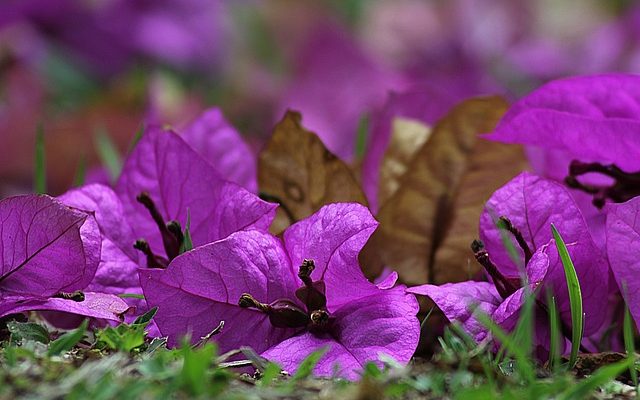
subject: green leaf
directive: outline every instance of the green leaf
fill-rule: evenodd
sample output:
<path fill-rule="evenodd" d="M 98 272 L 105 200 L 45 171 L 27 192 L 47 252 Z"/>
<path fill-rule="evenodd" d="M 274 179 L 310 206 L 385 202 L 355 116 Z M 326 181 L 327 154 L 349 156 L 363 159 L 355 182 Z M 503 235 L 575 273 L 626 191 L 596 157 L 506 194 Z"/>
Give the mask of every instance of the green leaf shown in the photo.
<path fill-rule="evenodd" d="M 102 163 L 106 168 L 112 181 L 116 180 L 120 174 L 122 166 L 122 159 L 116 147 L 112 141 L 105 128 L 101 127 L 96 130 L 94 140 L 95 138 L 95 146 Z"/>
<path fill-rule="evenodd" d="M 589 377 L 579 381 L 572 385 L 563 393 L 556 398 L 563 400 L 591 398 L 590 397 L 595 390 L 613 380 L 627 369 L 633 367 L 635 361 L 634 358 L 627 358 L 621 361 L 599 368 L 594 374 Z"/>
<path fill-rule="evenodd" d="M 86 332 L 88 324 L 88 319 L 85 319 L 80 326 L 76 329 L 72 331 L 66 333 L 61 336 L 50 344 L 47 354 L 49 356 L 54 356 L 71 349 L 78 343 L 82 340 Z"/>
<path fill-rule="evenodd" d="M 155 315 L 157 311 L 157 307 L 155 307 L 139 317 L 131 324 L 122 323 L 115 328 L 108 327 L 96 333 L 98 343 L 112 350 L 130 352 L 140 347 L 145 344 L 145 340 L 146 334 L 145 329 L 148 324 Z"/>
<path fill-rule="evenodd" d="M 144 314 L 136 318 L 136 319 L 133 323 L 133 325 L 142 325 L 146 326 L 151 320 L 154 317 L 158 310 L 158 307 L 154 307 L 148 311 Z"/>
<path fill-rule="evenodd" d="M 384 374 L 382 370 L 373 362 L 367 362 L 364 366 L 361 378 L 368 378 L 377 379 L 382 378 Z"/>
<path fill-rule="evenodd" d="M 7 330 L 11 333 L 14 340 L 31 340 L 43 343 L 50 343 L 49 333 L 46 328 L 39 324 L 35 323 L 23 323 L 15 321 L 9 321 L 7 324 Z"/>
<path fill-rule="evenodd" d="M 184 231 L 184 238 L 182 243 L 180 246 L 179 254 L 189 251 L 193 249 L 193 245 L 192 238 L 190 232 L 190 227 L 191 221 L 190 214 L 190 210 L 191 209 L 187 208 L 187 218 L 186 225 Z"/>
<path fill-rule="evenodd" d="M 300 364 L 296 372 L 292 378 L 292 382 L 298 381 L 306 378 L 312 375 L 313 371 L 321 359 L 326 353 L 328 351 L 328 347 L 323 347 L 308 355 Z"/>
<path fill-rule="evenodd" d="M 37 193 L 46 193 L 46 159 L 45 146 L 44 129 L 41 123 L 37 126 L 34 161 L 34 191 Z"/>
<path fill-rule="evenodd" d="M 14 368 L 17 362 L 16 347 L 11 337 L 3 352 L 5 361 L 7 366 L 10 368 Z"/>
<path fill-rule="evenodd" d="M 629 309 L 627 305 L 625 305 L 625 310 L 623 324 L 623 336 L 627 357 L 631 358 L 635 358 L 636 355 L 635 350 L 635 341 L 634 334 L 633 321 Z M 638 376 L 637 371 L 634 364 L 629 370 L 634 386 L 638 387 Z"/>
<path fill-rule="evenodd" d="M 186 342 L 182 348 L 183 362 L 183 367 L 180 375 L 182 386 L 186 391 L 193 395 L 200 395 L 205 392 L 207 381 L 206 377 L 208 368 L 210 367 L 217 351 L 216 346 L 211 343 L 206 344 L 200 348 L 193 349 Z"/>
<path fill-rule="evenodd" d="M 140 324 L 135 325 L 121 324 L 115 328 L 113 327 L 108 327 L 95 333 L 98 344 L 104 347 L 105 346 L 110 349 L 128 353 L 144 344 L 146 335 L 144 329 L 146 325 Z"/>
<path fill-rule="evenodd" d="M 576 271 L 567 249 L 565 242 L 553 224 L 551 224 L 551 228 L 558 252 L 563 265 L 569 294 L 572 323 L 572 336 L 571 341 L 572 343 L 569 364 L 569 368 L 573 368 L 576 361 L 583 335 L 583 310 L 581 290 Z"/>
<path fill-rule="evenodd" d="M 529 356 L 512 338 L 486 314 L 481 312 L 477 314 L 477 318 L 486 328 L 490 330 L 493 336 L 499 341 L 509 354 L 511 354 L 515 359 L 516 363 L 516 367 L 520 375 L 528 384 L 535 380 L 535 368 Z"/>
<path fill-rule="evenodd" d="M 555 370 L 560 364 L 560 348 L 563 338 L 560 319 L 555 297 L 551 295 L 550 290 L 547 293 L 547 302 L 549 310 L 550 338 L 549 363 L 551 370 Z"/>
<path fill-rule="evenodd" d="M 282 368 L 278 364 L 270 362 L 266 367 L 262 373 L 259 383 L 263 386 L 269 385 L 281 375 Z"/>

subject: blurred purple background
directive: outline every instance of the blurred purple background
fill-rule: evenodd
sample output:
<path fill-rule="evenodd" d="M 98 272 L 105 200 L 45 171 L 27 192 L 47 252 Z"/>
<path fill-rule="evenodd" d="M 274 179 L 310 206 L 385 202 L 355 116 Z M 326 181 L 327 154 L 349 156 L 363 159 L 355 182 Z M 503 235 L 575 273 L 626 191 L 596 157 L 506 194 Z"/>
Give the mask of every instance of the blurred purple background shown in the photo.
<path fill-rule="evenodd" d="M 30 186 L 36 127 L 41 123 L 45 131 L 50 188 L 55 194 L 69 186 L 82 160 L 90 166 L 98 163 L 94 142 L 97 131 L 107 132 L 121 152 L 125 151 L 142 122 L 169 123 L 181 128 L 206 107 L 218 105 L 256 151 L 287 107 L 302 111 L 305 125 L 319 134 L 331 150 L 348 161 L 358 158 L 358 127 L 384 105 L 389 92 L 421 86 L 455 100 L 479 94 L 498 93 L 514 99 L 541 83 L 562 76 L 600 72 L 640 72 L 640 8 L 631 1 L 509 0 L 405 0 L 383 1 L 351 0 L 319 1 L 283 0 L 275 1 L 171 0 L 4 0 L 0 2 L 0 182 L 4 193 Z"/>

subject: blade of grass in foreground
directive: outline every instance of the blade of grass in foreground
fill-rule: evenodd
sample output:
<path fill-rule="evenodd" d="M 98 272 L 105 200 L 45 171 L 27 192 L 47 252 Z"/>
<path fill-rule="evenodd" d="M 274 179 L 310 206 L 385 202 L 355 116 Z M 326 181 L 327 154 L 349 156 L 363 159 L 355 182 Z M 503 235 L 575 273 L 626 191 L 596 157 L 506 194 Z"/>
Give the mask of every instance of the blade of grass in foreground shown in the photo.
<path fill-rule="evenodd" d="M 532 383 L 535 379 L 535 368 L 528 354 L 499 326 L 485 313 L 478 313 L 477 318 L 486 328 L 490 330 L 493 336 L 499 341 L 509 354 L 513 355 L 516 362 L 516 367 L 519 373 L 526 383 Z"/>
<path fill-rule="evenodd" d="M 187 208 L 187 216 L 186 225 L 183 234 L 184 234 L 184 238 L 182 243 L 180 246 L 180 254 L 189 251 L 193 249 L 193 245 L 192 238 L 190 232 L 190 227 L 191 221 L 190 214 L 190 210 L 191 209 Z"/>
<path fill-rule="evenodd" d="M 558 252 L 563 265 L 569 294 L 572 323 L 572 336 L 571 340 L 572 344 L 570 353 L 569 368 L 573 368 L 576 361 L 583 335 L 583 310 L 581 290 L 576 271 L 567 249 L 566 245 L 564 241 L 553 224 L 551 224 L 551 228 Z"/>
<path fill-rule="evenodd" d="M 559 315 L 555 298 L 548 290 L 547 295 L 547 302 L 549 309 L 550 339 L 549 361 L 549 366 L 552 371 L 555 371 L 560 364 L 560 350 L 562 335 Z"/>
<path fill-rule="evenodd" d="M 562 394 L 557 398 L 564 400 L 590 398 L 596 389 L 608 383 L 629 368 L 632 367 L 635 361 L 634 358 L 627 358 L 615 363 L 599 368 L 594 374 L 589 377 L 579 381 L 572 385 Z"/>
<path fill-rule="evenodd" d="M 81 341 L 84 336 L 88 326 L 88 319 L 85 319 L 80 326 L 76 329 L 72 331 L 68 332 L 64 334 L 54 341 L 50 343 L 49 348 L 47 354 L 49 356 L 55 356 L 67 351 L 71 350 L 77 343 Z"/>
<path fill-rule="evenodd" d="M 633 323 L 628 306 L 625 305 L 625 310 L 623 324 L 623 336 L 627 357 L 635 359 L 636 355 L 635 350 Z M 637 371 L 635 365 L 632 365 L 629 370 L 631 378 L 635 387 L 638 388 L 638 376 Z"/>
<path fill-rule="evenodd" d="M 34 191 L 37 193 L 46 193 L 46 159 L 45 150 L 44 129 L 41 123 L 37 127 L 35 148 L 34 182 Z"/>
<path fill-rule="evenodd" d="M 534 311 L 535 295 L 528 290 L 525 291 L 525 300 L 520 312 L 518 322 L 511 336 L 516 345 L 530 358 L 532 353 L 533 344 L 534 320 Z"/>

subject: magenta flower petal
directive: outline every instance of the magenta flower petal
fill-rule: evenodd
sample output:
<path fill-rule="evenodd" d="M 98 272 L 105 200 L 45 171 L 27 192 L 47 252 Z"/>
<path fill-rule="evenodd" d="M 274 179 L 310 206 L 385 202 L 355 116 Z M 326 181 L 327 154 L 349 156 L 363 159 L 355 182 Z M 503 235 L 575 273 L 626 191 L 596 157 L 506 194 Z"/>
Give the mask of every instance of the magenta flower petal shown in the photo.
<path fill-rule="evenodd" d="M 135 240 L 133 232 L 126 219 L 121 202 L 111 188 L 100 184 L 92 184 L 67 192 L 58 198 L 67 205 L 80 209 L 92 211 L 98 223 L 102 237 L 102 243 L 101 260 L 93 281 L 87 286 L 88 290 L 114 294 L 131 293 L 141 294 L 137 272 L 139 260 L 139 253 L 132 247 Z"/>
<path fill-rule="evenodd" d="M 2 223 L 0 234 L 1 249 L 0 254 L 0 295 L 20 295 L 46 298 L 61 292 L 71 292 L 83 289 L 91 282 L 97 268 L 100 256 L 100 237 L 95 220 L 91 215 L 65 206 L 53 198 L 43 195 L 14 196 L 0 201 L 0 219 Z"/>
<path fill-rule="evenodd" d="M 286 370 L 294 374 L 301 362 L 313 351 L 326 346 L 327 351 L 314 370 L 314 373 L 320 376 L 332 376 L 336 370 L 337 375 L 351 380 L 357 379 L 366 362 L 375 362 L 380 366 L 379 357 L 382 354 L 392 357 L 401 363 L 407 363 L 413 355 L 419 339 L 419 321 L 414 317 L 418 310 L 418 304 L 413 295 L 405 294 L 403 286 L 388 290 L 379 290 L 376 298 L 362 298 L 342 308 L 334 314 L 339 323 L 334 335 L 316 335 L 305 333 L 286 340 L 271 348 L 262 354 L 266 358 L 276 360 Z"/>
<path fill-rule="evenodd" d="M 355 372 L 362 369 L 361 365 L 355 357 L 343 346 L 330 335 L 324 335 L 320 336 L 306 332 L 304 333 L 287 339 L 270 348 L 261 355 L 268 359 L 276 361 L 284 370 L 291 373 L 295 372 L 302 361 L 314 351 L 324 348 L 326 352 L 314 370 L 314 374 L 318 376 L 333 376 L 334 372 L 334 365 L 338 365 L 337 369 L 339 376 L 344 376 L 347 372 L 349 379 L 356 379 L 359 375 Z"/>
<path fill-rule="evenodd" d="M 524 305 L 526 300 L 526 292 L 524 288 L 521 288 L 504 300 L 494 313 L 492 317 L 495 322 L 508 332 L 512 332 L 515 328 L 520 317 L 520 311 Z M 542 359 L 546 358 L 549 349 L 550 337 L 550 333 L 549 318 L 547 313 L 542 311 L 539 307 L 534 304 L 534 322 L 533 343 L 537 351 L 542 351 Z M 560 354 L 563 354 L 567 343 L 571 344 L 565 337 L 561 344 Z M 586 337 L 583 343 L 587 342 Z M 532 291 L 535 288 L 531 287 Z"/>
<path fill-rule="evenodd" d="M 629 309 L 637 324 L 640 324 L 640 281 L 638 277 L 640 270 L 640 196 L 624 203 L 607 205 L 606 232 L 606 243 L 607 253 L 612 272 L 621 291 L 625 297 Z"/>
<path fill-rule="evenodd" d="M 0 305 L 0 317 L 10 314 L 19 313 L 29 311 L 53 311 L 60 312 L 102 320 L 106 320 L 120 322 L 124 320 L 123 315 L 130 308 L 128 304 L 117 296 L 109 294 L 89 292 L 84 292 L 84 301 L 77 301 L 59 298 L 49 298 L 45 300 L 18 298 L 11 298 L 3 299 L 2 305 Z M 57 325 L 55 319 L 51 319 L 51 322 Z"/>
<path fill-rule="evenodd" d="M 339 362 L 340 376 L 355 378 L 365 362 L 378 360 L 379 353 L 384 353 L 402 362 L 407 362 L 417 346 L 419 327 L 416 317 L 418 302 L 401 287 L 382 289 L 365 279 L 357 262 L 358 253 L 377 224 L 365 206 L 357 204 L 331 204 L 285 231 L 285 246 L 278 238 L 256 231 L 240 231 L 227 238 L 195 249 L 175 258 L 167 270 L 140 270 L 141 283 L 149 305 L 159 307 L 156 321 L 162 335 L 168 335 L 170 345 L 175 345 L 181 336 L 190 333 L 193 341 L 209 333 L 221 321 L 226 322 L 223 331 L 214 337 L 223 352 L 242 346 L 250 346 L 294 372 L 300 361 L 313 351 L 325 345 L 330 345 L 329 354 L 319 363 L 316 373 L 331 376 L 335 362 Z M 394 279 L 393 275 L 384 285 L 389 287 Z"/>
<path fill-rule="evenodd" d="M 432 299 L 450 321 L 456 321 L 478 342 L 484 340 L 488 334 L 488 329 L 474 316 L 475 312 L 483 312 L 491 317 L 503 301 L 492 283 L 484 282 L 468 281 L 466 282 L 444 284 L 439 286 L 429 284 L 408 288 L 407 291 L 414 294 L 427 296 Z"/>
<path fill-rule="evenodd" d="M 384 108 L 373 116 L 367 150 L 363 162 L 362 171 L 363 189 L 367 197 L 372 212 L 376 213 L 379 206 L 378 202 L 379 174 L 384 155 L 392 136 L 392 125 L 394 117 L 402 117 L 417 120 L 431 126 L 447 112 L 455 104 L 455 98 L 444 93 L 429 87 L 416 87 L 404 92 L 390 93 Z"/>
<path fill-rule="evenodd" d="M 243 187 L 253 193 L 257 193 L 257 170 L 255 156 L 234 127 L 227 122 L 219 108 L 212 108 L 206 111 L 182 131 L 181 135 L 188 144 L 206 160 L 212 164 L 222 177 Z"/>
<path fill-rule="evenodd" d="M 519 143 L 565 151 L 585 162 L 596 161 L 605 164 L 612 163 L 629 172 L 640 170 L 640 139 L 640 75 L 611 74 L 563 79 L 546 84 L 514 104 L 497 126 L 494 132 L 486 137 L 495 140 L 510 143 Z"/>
<path fill-rule="evenodd" d="M 147 131 L 125 163 L 122 174 L 116 187 L 116 191 L 122 202 L 124 211 L 127 216 L 136 236 L 147 240 L 155 252 L 162 248 L 158 228 L 145 208 L 135 200 L 141 192 L 147 192 L 153 200 L 165 221 L 176 220 L 184 227 L 189 213 L 191 222 L 191 233 L 194 245 L 202 245 L 225 237 L 238 230 L 255 228 L 267 230 L 275 214 L 275 205 L 262 201 L 258 197 L 234 184 L 223 180 L 209 163 L 203 159 L 175 133 L 154 128 Z"/>
<path fill-rule="evenodd" d="M 484 340 L 490 333 L 489 329 L 477 319 L 477 313 L 481 312 L 492 318 L 492 320 L 506 330 L 511 331 L 515 326 L 520 315 L 520 311 L 525 301 L 526 290 L 521 287 L 507 297 L 503 299 L 492 282 L 486 282 L 468 281 L 459 283 L 444 284 L 439 286 L 433 285 L 425 285 L 409 288 L 408 292 L 430 297 L 442 311 L 449 320 L 458 322 L 477 342 Z M 547 247 L 545 246 L 535 252 L 527 267 L 527 271 L 531 293 L 545 279 L 549 265 L 549 259 L 546 253 Z M 537 335 L 546 334 L 543 330 L 536 330 Z M 546 342 L 541 341 L 540 344 L 544 346 Z M 543 336 L 538 336 L 541 340 Z"/>
<path fill-rule="evenodd" d="M 555 246 L 554 240 L 549 242 L 536 250 L 526 267 L 526 273 L 529 284 L 532 285 L 532 291 L 538 285 L 544 281 L 550 268 L 550 258 L 548 254 L 550 246 Z"/>
<path fill-rule="evenodd" d="M 605 312 L 601 305 L 602 299 L 608 296 L 608 270 L 606 262 L 592 238 L 585 220 L 575 202 L 566 189 L 558 184 L 527 173 L 522 173 L 492 195 L 487 204 L 480 220 L 480 235 L 492 260 L 504 275 L 512 277 L 519 277 L 518 268 L 510 258 L 503 244 L 501 235 L 493 219 L 505 215 L 520 232 L 532 252 L 548 244 L 552 238 L 550 226 L 554 224 L 567 244 L 582 288 L 584 309 L 588 317 L 585 324 L 586 335 L 592 333 L 599 328 L 605 318 Z M 545 280 L 553 289 L 558 301 L 558 305 L 562 318 L 569 324 L 571 320 L 567 287 L 563 268 L 554 245 L 548 247 L 549 269 Z M 524 255 L 522 249 L 518 248 L 519 253 L 524 261 Z"/>
<path fill-rule="evenodd" d="M 394 358 L 399 362 L 405 364 L 409 362 L 417 346 L 419 337 L 419 320 L 415 317 L 419 310 L 419 306 L 415 296 L 406 293 L 406 288 L 402 285 L 389 289 L 381 289 L 375 294 L 370 297 L 363 297 L 343 306 L 335 312 L 336 319 L 339 323 L 335 335 L 342 345 L 356 358 L 360 365 L 352 366 L 352 370 L 359 370 L 367 361 L 376 361 L 378 354 L 383 353 Z M 349 366 L 342 366 L 346 371 Z"/>
<path fill-rule="evenodd" d="M 399 278 L 398 273 L 387 268 L 385 268 L 382 273 L 374 282 L 378 288 L 383 289 L 389 289 L 395 286 Z"/>
<path fill-rule="evenodd" d="M 358 266 L 358 255 L 377 226 L 377 222 L 366 207 L 356 203 L 336 203 L 322 208 L 316 213 L 301 221 L 289 227 L 284 234 L 285 247 L 290 257 L 292 265 L 296 268 L 300 265 L 304 259 L 313 259 L 316 267 L 312 275 L 313 280 L 323 279 L 327 288 L 327 300 L 329 310 L 333 310 L 348 302 L 363 296 L 365 292 L 376 291 L 376 287 L 366 279 Z"/>
<path fill-rule="evenodd" d="M 277 330 L 270 325 L 267 315 L 251 309 L 240 308 L 237 303 L 243 293 L 249 293 L 262 302 L 269 303 L 296 291 L 295 277 L 286 254 L 277 239 L 268 234 L 255 231 L 247 231 L 234 234 L 225 239 L 201 247 L 177 257 L 166 270 L 140 269 L 140 281 L 149 305 L 159 307 L 155 320 L 162 334 L 169 337 L 171 346 L 177 344 L 180 336 L 188 332 L 196 339 L 205 335 L 215 328 L 221 320 L 225 320 L 225 328 L 215 339 L 226 350 L 249 344 L 254 345 L 256 351 L 261 352 L 295 332 L 288 330 Z M 255 340 L 256 336 L 265 340 Z"/>
<path fill-rule="evenodd" d="M 526 292 L 524 288 L 521 288 L 502 301 L 502 303 L 497 307 L 492 316 L 495 323 L 499 324 L 504 330 L 511 331 L 516 325 L 520 315 L 520 311 L 525 302 L 526 296 Z"/>

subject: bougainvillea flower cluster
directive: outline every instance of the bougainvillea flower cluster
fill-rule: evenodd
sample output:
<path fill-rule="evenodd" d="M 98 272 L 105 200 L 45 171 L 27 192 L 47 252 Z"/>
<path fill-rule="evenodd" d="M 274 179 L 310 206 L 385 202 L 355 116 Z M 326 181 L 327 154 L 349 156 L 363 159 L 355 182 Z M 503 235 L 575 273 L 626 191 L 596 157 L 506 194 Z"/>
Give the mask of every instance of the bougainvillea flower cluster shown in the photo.
<path fill-rule="evenodd" d="M 222 352 L 248 345 L 292 373 L 311 351 L 326 347 L 326 352 L 314 372 L 329 377 L 336 368 L 340 377 L 355 378 L 366 362 L 378 360 L 380 352 L 406 364 L 416 349 L 419 333 L 417 301 L 400 286 L 394 287 L 394 276 L 377 285 L 370 282 L 363 276 L 357 261 L 357 255 L 378 224 L 369 211 L 362 205 L 345 203 L 325 206 L 320 211 L 288 228 L 284 233 L 282 240 L 267 233 L 252 230 L 234 233 L 225 239 L 201 247 L 177 257 L 166 270 L 150 269 L 141 271 L 141 281 L 148 304 L 159 307 L 155 320 L 162 334 L 169 337 L 169 343 L 174 345 L 188 332 L 195 342 L 216 328 L 221 320 L 225 321 L 224 330 L 215 338 Z"/>
<path fill-rule="evenodd" d="M 488 314 L 505 329 L 510 330 L 514 328 L 527 293 L 522 283 L 522 275 L 520 271 L 524 270 L 530 293 L 536 293 L 539 312 L 549 312 L 545 303 L 547 289 L 555 296 L 562 323 L 566 326 L 571 326 L 571 311 L 564 271 L 553 240 L 550 225 L 554 224 L 569 244 L 569 253 L 574 262 L 583 293 L 585 320 L 585 335 L 590 335 L 598 331 L 604 322 L 606 309 L 602 303 L 608 293 L 608 268 L 605 259 L 593 241 L 581 212 L 565 188 L 554 182 L 527 173 L 523 173 L 496 192 L 488 201 L 480 221 L 480 240 L 471 244 L 477 261 L 484 267 L 489 282 L 474 281 L 446 284 L 440 286 L 426 285 L 410 288 L 409 292 L 429 296 L 451 321 L 460 321 L 476 340 L 483 340 L 488 333 L 488 328 L 477 320 L 474 312 L 483 312 Z M 503 239 L 505 232 L 516 245 L 519 259 L 512 260 Z M 548 346 L 543 324 L 537 338 L 539 346 Z"/>
<path fill-rule="evenodd" d="M 576 189 L 572 192 L 581 205 L 587 217 L 597 216 L 596 210 L 588 205 L 590 201 L 600 210 L 607 201 L 623 202 L 640 194 L 640 142 L 638 138 L 640 131 L 640 76 L 615 74 L 572 78 L 555 81 L 543 86 L 514 104 L 499 124 L 494 132 L 487 136 L 490 140 L 529 145 L 529 157 L 536 172 L 549 178 L 564 182 L 571 188 Z M 602 226 L 603 218 L 595 222 Z"/>
<path fill-rule="evenodd" d="M 56 311 L 104 320 L 121 321 L 129 306 L 118 297 L 100 292 L 86 291 L 94 278 L 100 258 L 100 233 L 93 215 L 66 206 L 54 199 L 45 195 L 25 195 L 5 199 L 0 202 L 0 283 L 0 316 L 34 310 L 45 311 Z"/>
<path fill-rule="evenodd" d="M 158 128 L 149 128 L 126 160 L 121 176 L 113 189 L 101 184 L 91 184 L 69 191 L 59 198 L 67 204 L 94 212 L 102 233 L 102 256 L 96 277 L 92 284 L 109 293 L 128 293 L 141 294 L 137 273 L 137 268 L 165 268 L 173 258 L 177 257 L 184 242 L 184 230 L 188 227 L 193 244 L 197 246 L 223 238 L 238 230 L 255 228 L 267 230 L 275 211 L 275 205 L 264 202 L 255 195 L 235 184 L 221 178 L 218 172 L 176 133 Z"/>
<path fill-rule="evenodd" d="M 81 316 L 100 322 L 128 321 L 152 307 L 157 307 L 150 334 L 166 336 L 169 346 L 214 339 L 223 353 L 246 346 L 292 373 L 313 350 L 324 352 L 314 371 L 317 375 L 356 379 L 368 362 L 382 364 L 383 355 L 407 364 L 417 348 L 420 335 L 417 295 L 430 297 L 450 321 L 457 321 L 479 342 L 490 338 L 488 327 L 477 318 L 482 311 L 508 332 L 515 328 L 528 295 L 534 296 L 535 344 L 540 355 L 550 350 L 549 296 L 553 296 L 563 335 L 570 340 L 573 320 L 566 274 L 550 228 L 555 225 L 566 243 L 581 289 L 584 318 L 583 348 L 594 351 L 611 326 L 610 303 L 624 297 L 635 320 L 640 321 L 638 274 L 640 270 L 640 157 L 640 81 L 637 76 L 609 75 L 566 79 L 548 84 L 516 103 L 487 138 L 527 145 L 537 174 L 522 172 L 490 196 L 480 217 L 478 239 L 470 243 L 469 253 L 485 272 L 474 281 L 405 287 L 393 271 L 373 284 L 363 274 L 357 257 L 379 224 L 371 214 L 377 209 L 379 172 L 393 134 L 392 127 L 396 117 L 418 122 L 425 131 L 447 111 L 453 100 L 422 88 L 391 96 L 384 110 L 374 119 L 369 154 L 365 155 L 362 180 L 372 207 L 354 203 L 324 204 L 317 212 L 292 224 L 279 237 L 268 233 L 278 206 L 258 197 L 254 155 L 218 109 L 210 109 L 179 133 L 151 124 L 128 155 L 116 184 L 86 183 L 56 198 L 42 195 L 13 196 L 0 201 L 0 316 L 39 310 L 55 325 L 67 328 Z M 133 299 L 121 300 L 122 294 L 135 295 Z M 325 149 L 324 158 L 336 159 Z"/>

